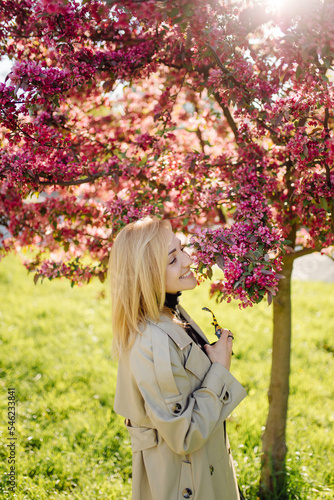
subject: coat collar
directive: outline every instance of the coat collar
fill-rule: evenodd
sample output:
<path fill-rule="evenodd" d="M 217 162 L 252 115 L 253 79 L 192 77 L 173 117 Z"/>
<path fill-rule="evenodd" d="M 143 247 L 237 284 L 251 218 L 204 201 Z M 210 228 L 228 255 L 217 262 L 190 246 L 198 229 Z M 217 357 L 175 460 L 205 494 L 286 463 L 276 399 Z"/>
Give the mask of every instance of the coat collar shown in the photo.
<path fill-rule="evenodd" d="M 181 326 L 176 323 L 169 317 L 162 315 L 159 322 L 149 321 L 147 322 L 156 326 L 167 334 L 177 345 L 181 350 L 190 344 L 194 342 Z M 210 343 L 203 332 L 200 328 L 191 318 L 182 306 L 178 305 L 178 308 L 185 319 L 208 344 Z"/>
<path fill-rule="evenodd" d="M 166 333 L 176 344 L 182 350 L 187 346 L 193 342 L 191 338 L 187 334 L 181 326 L 176 323 L 171 319 L 165 316 L 162 316 L 159 322 L 155 322 L 150 320 L 147 322 L 155 326 Z"/>
<path fill-rule="evenodd" d="M 197 333 L 209 344 L 210 344 L 210 342 L 204 333 L 201 329 L 189 315 L 181 305 L 179 303 L 178 308 L 179 310 L 182 315 Z"/>

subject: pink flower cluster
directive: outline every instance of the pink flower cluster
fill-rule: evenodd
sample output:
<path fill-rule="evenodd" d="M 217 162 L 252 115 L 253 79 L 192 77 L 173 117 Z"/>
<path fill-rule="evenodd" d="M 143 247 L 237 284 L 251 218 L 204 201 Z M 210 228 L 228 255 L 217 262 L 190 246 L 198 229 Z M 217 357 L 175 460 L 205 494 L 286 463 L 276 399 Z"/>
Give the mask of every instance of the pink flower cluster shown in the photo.
<path fill-rule="evenodd" d="M 42 282 L 46 278 L 50 280 L 63 277 L 68 278 L 71 282 L 71 286 L 77 285 L 81 286 L 84 282 L 88 283 L 94 277 L 98 277 L 102 283 L 106 278 L 106 272 L 105 267 L 99 266 L 84 266 L 78 259 L 67 262 L 51 260 L 44 260 L 37 270 L 35 261 L 25 261 L 24 264 L 29 271 L 35 273 L 34 278 L 35 285 L 40 278 Z"/>
<path fill-rule="evenodd" d="M 279 250 L 283 248 L 283 243 L 279 236 L 277 230 L 255 224 L 251 222 L 244 224 L 236 222 L 232 227 L 215 229 L 196 229 L 190 243 L 195 250 L 194 258 L 199 276 L 212 278 L 212 267 L 216 264 L 224 271 L 224 279 L 212 284 L 211 293 L 222 300 L 226 299 L 229 303 L 232 298 L 239 300 L 242 307 L 259 303 L 266 295 L 270 304 L 277 290 L 278 280 L 284 277 L 277 272 L 281 270 L 281 259 L 278 255 Z"/>
<path fill-rule="evenodd" d="M 34 61 L 30 61 L 28 62 L 17 62 L 12 69 L 10 76 L 10 80 L 13 86 L 16 86 L 16 91 L 20 88 L 25 91 L 38 90 L 41 95 L 55 95 L 67 90 L 69 87 L 68 83 L 69 81 L 69 73 L 66 71 L 53 68 L 44 67 L 40 64 Z"/>

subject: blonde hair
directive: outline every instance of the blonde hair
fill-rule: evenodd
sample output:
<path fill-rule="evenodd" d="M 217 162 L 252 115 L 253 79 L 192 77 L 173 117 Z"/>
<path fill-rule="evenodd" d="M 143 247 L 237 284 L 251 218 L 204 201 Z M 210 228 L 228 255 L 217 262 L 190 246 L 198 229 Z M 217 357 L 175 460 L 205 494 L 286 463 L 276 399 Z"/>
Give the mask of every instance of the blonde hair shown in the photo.
<path fill-rule="evenodd" d="M 117 236 L 111 250 L 109 265 L 109 272 L 111 288 L 113 341 L 112 350 L 113 355 L 118 357 L 122 350 L 131 346 L 136 336 L 140 332 L 139 327 L 140 323 L 149 319 L 157 322 L 164 306 L 165 298 L 165 278 L 168 255 L 168 249 L 172 233 L 170 221 L 160 220 L 154 217 L 145 217 L 124 227 Z"/>

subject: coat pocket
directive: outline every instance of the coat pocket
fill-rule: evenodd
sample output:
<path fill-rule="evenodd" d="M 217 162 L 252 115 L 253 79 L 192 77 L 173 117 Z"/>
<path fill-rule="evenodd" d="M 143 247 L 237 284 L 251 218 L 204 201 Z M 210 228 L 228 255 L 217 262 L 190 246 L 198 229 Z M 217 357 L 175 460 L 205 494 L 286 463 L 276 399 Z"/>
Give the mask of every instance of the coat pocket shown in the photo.
<path fill-rule="evenodd" d="M 130 434 L 132 451 L 135 452 L 141 451 L 152 447 L 156 446 L 158 442 L 157 436 L 157 432 L 155 429 L 144 427 L 134 427 L 125 423 L 126 427 Z"/>
<path fill-rule="evenodd" d="M 184 460 L 181 464 L 180 480 L 177 500 L 193 499 L 195 494 L 193 481 L 192 474 L 192 463 Z"/>

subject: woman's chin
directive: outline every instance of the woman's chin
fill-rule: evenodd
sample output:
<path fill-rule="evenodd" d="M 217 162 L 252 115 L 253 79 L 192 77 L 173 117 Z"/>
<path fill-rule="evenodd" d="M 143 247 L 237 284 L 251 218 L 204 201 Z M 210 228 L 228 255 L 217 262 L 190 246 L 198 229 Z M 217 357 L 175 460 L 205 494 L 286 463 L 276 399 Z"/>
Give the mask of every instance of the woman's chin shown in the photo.
<path fill-rule="evenodd" d="M 193 275 L 192 277 L 187 279 L 181 280 L 180 281 L 180 291 L 192 290 L 193 289 L 197 286 L 197 281 L 195 277 Z"/>

